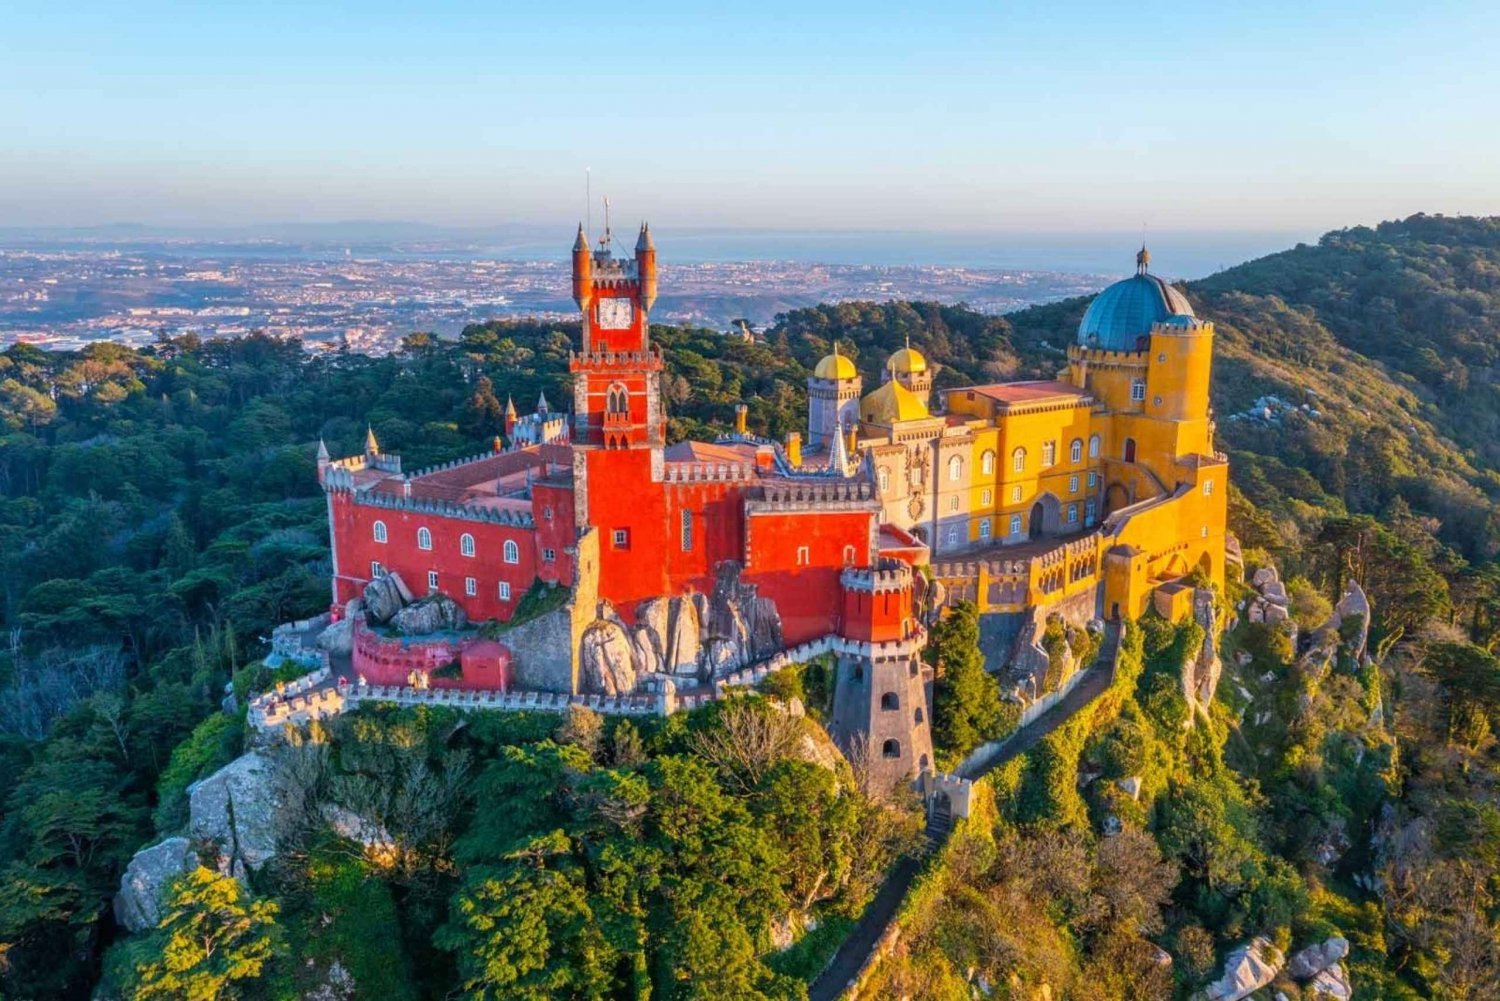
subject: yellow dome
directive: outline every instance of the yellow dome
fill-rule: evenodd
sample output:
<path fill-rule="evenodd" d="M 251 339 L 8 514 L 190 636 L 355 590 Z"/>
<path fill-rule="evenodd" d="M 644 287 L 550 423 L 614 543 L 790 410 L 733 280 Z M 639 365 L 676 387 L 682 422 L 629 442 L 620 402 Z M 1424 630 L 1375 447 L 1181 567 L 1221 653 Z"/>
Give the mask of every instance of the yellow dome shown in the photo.
<path fill-rule="evenodd" d="M 857 368 L 850 359 L 842 355 L 835 353 L 826 356 L 819 361 L 814 372 L 815 377 L 828 380 L 849 380 L 857 377 Z"/>
<path fill-rule="evenodd" d="M 927 406 L 919 396 L 894 379 L 864 397 L 860 404 L 860 418 L 867 423 L 889 426 L 898 422 L 924 419 L 931 416 Z"/>
<path fill-rule="evenodd" d="M 928 363 L 924 356 L 917 350 L 908 346 L 895 352 L 888 360 L 886 369 L 893 374 L 918 374 L 926 372 L 928 368 Z"/>

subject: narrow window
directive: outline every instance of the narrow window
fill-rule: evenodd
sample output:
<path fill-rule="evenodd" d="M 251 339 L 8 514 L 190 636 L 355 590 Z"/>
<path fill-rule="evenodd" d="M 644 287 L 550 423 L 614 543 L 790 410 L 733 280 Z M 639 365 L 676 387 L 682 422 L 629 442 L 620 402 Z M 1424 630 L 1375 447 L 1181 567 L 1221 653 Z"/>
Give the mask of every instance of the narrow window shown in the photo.
<path fill-rule="evenodd" d="M 1076 493 L 1079 488 L 1079 478 L 1077 474 L 1072 474 L 1069 479 L 1069 493 Z"/>
<path fill-rule="evenodd" d="M 947 532 L 947 541 L 950 546 L 957 544 L 957 528 L 950 527 Z"/>
<path fill-rule="evenodd" d="M 890 488 L 890 477 L 888 469 L 884 467 L 880 467 L 878 474 L 879 483 L 879 487 L 882 494 L 887 493 Z"/>
<path fill-rule="evenodd" d="M 515 564 L 519 563 L 519 545 L 513 540 L 506 540 L 503 547 L 503 559 L 505 563 L 511 564 Z"/>
<path fill-rule="evenodd" d="M 543 561 L 549 563 L 554 562 L 556 557 L 555 549 L 551 548 L 543 548 Z"/>
<path fill-rule="evenodd" d="M 1056 442 L 1052 441 L 1048 441 L 1043 444 L 1041 461 L 1043 468 L 1049 468 L 1056 464 Z"/>
<path fill-rule="evenodd" d="M 386 543 L 388 538 L 387 533 L 387 525 L 382 521 L 378 520 L 373 523 L 373 538 L 376 543 Z"/>
<path fill-rule="evenodd" d="M 1101 437 L 1097 434 L 1092 434 L 1089 440 L 1089 457 L 1094 458 L 1099 457 L 1101 449 Z"/>
<path fill-rule="evenodd" d="M 1094 471 L 1090 471 L 1088 475 L 1088 485 L 1091 489 L 1097 487 L 1098 481 L 1098 474 Z"/>
<path fill-rule="evenodd" d="M 901 749 L 899 741 L 894 739 L 887 739 L 882 746 L 882 753 L 885 758 L 892 759 L 900 758 L 901 754 Z"/>
<path fill-rule="evenodd" d="M 626 549 L 629 545 L 629 534 L 628 529 L 614 529 L 612 535 L 612 539 L 613 547 L 617 549 Z"/>
<path fill-rule="evenodd" d="M 924 721 L 924 714 L 922 708 L 918 707 L 914 712 L 914 722 L 921 725 Z"/>
<path fill-rule="evenodd" d="M 470 534 L 466 533 L 461 536 L 460 542 L 461 554 L 466 557 L 471 557 L 475 556 L 475 542 L 474 537 Z"/>
<path fill-rule="evenodd" d="M 981 467 L 982 473 L 987 475 L 994 473 L 995 463 L 995 452 L 987 450 L 982 454 L 981 463 Z"/>
<path fill-rule="evenodd" d="M 1012 515 L 1009 522 L 1009 534 L 1013 536 L 1020 535 L 1022 520 L 1020 515 Z"/>
<path fill-rule="evenodd" d="M 951 481 L 957 481 L 961 479 L 962 473 L 962 462 L 961 458 L 957 456 L 952 456 L 948 463 L 948 476 Z"/>
<path fill-rule="evenodd" d="M 1018 502 L 1022 499 L 1022 487 L 1018 485 L 1012 488 L 1011 499 L 1013 503 Z"/>
<path fill-rule="evenodd" d="M 475 578 L 471 577 L 465 577 L 465 593 L 468 597 L 477 595 L 477 582 Z"/>
<path fill-rule="evenodd" d="M 507 602 L 511 600 L 511 587 L 509 582 L 501 581 L 498 585 L 498 594 L 499 600 Z"/>
<path fill-rule="evenodd" d="M 429 570 L 427 574 L 428 591 L 434 591 L 438 590 L 439 584 L 439 576 L 437 570 Z"/>
<path fill-rule="evenodd" d="M 1203 482 L 1202 489 L 1203 495 L 1208 496 L 1213 494 L 1213 480 L 1208 479 Z"/>
<path fill-rule="evenodd" d="M 689 552 L 693 549 L 693 516 L 691 511 L 681 511 L 680 542 L 682 551 Z"/>
<path fill-rule="evenodd" d="M 844 548 L 844 565 L 851 566 L 854 564 L 856 555 L 855 547 L 847 544 Z"/>
<path fill-rule="evenodd" d="M 949 497 L 949 512 L 957 512 L 959 509 L 959 499 L 957 495 Z"/>
<path fill-rule="evenodd" d="M 430 530 L 425 527 L 419 527 L 417 534 L 417 541 L 420 550 L 432 550 L 432 538 Z"/>
<path fill-rule="evenodd" d="M 810 548 L 807 546 L 802 546 L 797 549 L 796 561 L 798 566 L 810 564 Z"/>
<path fill-rule="evenodd" d="M 1076 504 L 1069 504 L 1067 510 L 1067 516 L 1069 524 L 1076 524 L 1078 520 L 1078 510 Z"/>
<path fill-rule="evenodd" d="M 1023 472 L 1025 469 L 1026 455 L 1026 449 L 1018 447 L 1012 453 L 1012 467 L 1014 472 Z"/>
<path fill-rule="evenodd" d="M 979 537 L 986 540 L 991 537 L 991 527 L 989 518 L 980 519 L 979 526 Z"/>
<path fill-rule="evenodd" d="M 881 711 L 898 711 L 900 707 L 898 694 L 894 692 L 887 692 L 882 694 L 881 699 Z"/>
<path fill-rule="evenodd" d="M 1085 513 L 1085 524 L 1091 527 L 1094 523 L 1096 518 L 1096 504 L 1095 500 L 1091 499 L 1086 502 Z"/>
<path fill-rule="evenodd" d="M 1146 384 L 1144 379 L 1137 378 L 1132 381 L 1131 388 L 1131 400 L 1134 402 L 1141 402 L 1145 400 L 1146 392 Z"/>
<path fill-rule="evenodd" d="M 384 574 L 384 569 L 382 565 L 379 561 L 371 561 L 370 568 L 371 578 L 376 579 L 380 577 Z"/>
<path fill-rule="evenodd" d="M 1077 463 L 1083 460 L 1083 444 L 1082 439 L 1074 439 L 1071 444 L 1070 449 L 1070 462 Z"/>
<path fill-rule="evenodd" d="M 992 502 L 993 493 L 989 488 L 982 491 L 981 500 L 982 505 L 990 505 Z"/>

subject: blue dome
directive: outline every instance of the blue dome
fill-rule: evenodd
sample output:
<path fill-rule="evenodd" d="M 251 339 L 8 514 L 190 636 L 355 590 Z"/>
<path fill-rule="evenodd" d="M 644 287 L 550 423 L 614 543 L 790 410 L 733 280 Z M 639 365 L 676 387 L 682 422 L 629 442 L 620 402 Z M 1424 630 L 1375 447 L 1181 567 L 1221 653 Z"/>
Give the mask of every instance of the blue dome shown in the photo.
<path fill-rule="evenodd" d="M 1141 339 L 1148 335 L 1153 325 L 1171 320 L 1179 324 L 1194 316 L 1192 308 L 1184 295 L 1161 279 L 1146 272 L 1143 265 L 1136 275 L 1112 284 L 1097 295 L 1086 311 L 1079 326 L 1077 340 L 1080 345 L 1107 350 L 1133 352 L 1142 349 Z"/>

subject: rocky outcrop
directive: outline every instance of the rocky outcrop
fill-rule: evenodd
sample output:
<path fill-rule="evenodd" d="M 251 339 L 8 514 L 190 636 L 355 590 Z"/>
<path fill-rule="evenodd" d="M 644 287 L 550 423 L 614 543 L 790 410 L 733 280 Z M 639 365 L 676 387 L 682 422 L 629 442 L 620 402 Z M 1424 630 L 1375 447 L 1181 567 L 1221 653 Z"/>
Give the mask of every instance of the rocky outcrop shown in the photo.
<path fill-rule="evenodd" d="M 1351 580 L 1329 619 L 1313 631 L 1308 648 L 1298 661 L 1299 671 L 1319 678 L 1338 667 L 1351 671 L 1367 661 L 1368 628 L 1371 611 L 1370 603 L 1359 584 Z"/>
<path fill-rule="evenodd" d="M 1287 593 L 1277 570 L 1273 565 L 1256 569 L 1251 578 L 1251 583 L 1257 593 L 1249 597 L 1245 612 L 1249 622 L 1270 624 L 1287 623 L 1287 627 L 1291 632 L 1294 645 L 1296 640 L 1296 625 L 1290 618 L 1289 601 Z"/>
<path fill-rule="evenodd" d="M 1314 999 L 1326 999 L 1326 1001 L 1350 1001 L 1352 994 L 1352 984 L 1342 963 L 1336 963 L 1316 974 L 1307 984 L 1304 996 Z"/>
<path fill-rule="evenodd" d="M 1223 975 L 1194 996 L 1195 1001 L 1239 1001 L 1272 982 L 1284 963 L 1284 958 L 1267 937 L 1258 936 L 1250 942 L 1234 950 L 1226 957 Z"/>
<path fill-rule="evenodd" d="M 1184 666 L 1182 676 L 1183 693 L 1189 705 L 1198 712 L 1206 715 L 1216 693 L 1223 667 L 1218 651 L 1220 624 L 1213 593 L 1209 588 L 1195 589 L 1193 605 L 1194 619 L 1204 632 L 1204 637 L 1200 648 Z"/>
<path fill-rule="evenodd" d="M 316 640 L 317 648 L 329 654 L 348 654 L 352 652 L 354 622 L 356 617 L 363 614 L 362 603 L 357 599 L 350 602 L 342 619 L 330 625 L 319 634 Z"/>
<path fill-rule="evenodd" d="M 219 868 L 241 876 L 244 869 L 256 870 L 274 857 L 289 822 L 300 813 L 301 802 L 294 785 L 271 757 L 259 752 L 250 752 L 189 787 L 189 838 L 214 844 L 219 852 Z"/>
<path fill-rule="evenodd" d="M 1303 949 L 1294 954 L 1289 961 L 1286 969 L 1289 976 L 1297 980 L 1308 980 L 1342 960 L 1349 953 L 1349 942 L 1344 937 L 1334 936 L 1321 943 Z"/>
<path fill-rule="evenodd" d="M 634 690 L 637 677 L 634 661 L 634 646 L 624 626 L 616 620 L 598 619 L 585 630 L 580 640 L 580 665 L 581 681 L 588 691 L 611 695 L 628 694 Z"/>
<path fill-rule="evenodd" d="M 438 632 L 462 630 L 468 625 L 467 615 L 459 604 L 445 594 L 434 593 L 401 608 L 390 618 L 390 623 L 403 634 L 411 636 L 421 636 Z"/>
<path fill-rule="evenodd" d="M 113 901 L 115 919 L 132 933 L 156 928 L 161 918 L 161 906 L 165 892 L 174 878 L 199 866 L 199 857 L 186 837 L 172 837 L 136 852 L 122 876 L 120 889 Z"/>
<path fill-rule="evenodd" d="M 413 595 L 398 573 L 391 572 L 373 580 L 365 587 L 362 598 L 362 605 L 370 625 L 382 625 L 388 622 L 406 605 L 413 601 Z"/>

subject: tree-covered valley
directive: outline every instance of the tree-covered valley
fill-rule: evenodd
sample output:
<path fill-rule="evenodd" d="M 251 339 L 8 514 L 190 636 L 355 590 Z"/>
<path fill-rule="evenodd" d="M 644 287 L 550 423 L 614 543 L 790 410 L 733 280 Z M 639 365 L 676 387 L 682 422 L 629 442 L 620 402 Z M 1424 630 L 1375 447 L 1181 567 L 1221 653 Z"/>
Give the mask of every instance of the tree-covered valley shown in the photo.
<path fill-rule="evenodd" d="M 134 852 L 184 827 L 186 789 L 247 749 L 244 697 L 278 680 L 264 660 L 272 627 L 328 606 L 327 520 L 313 461 L 320 438 L 335 456 L 357 452 L 368 424 L 413 469 L 482 451 L 502 431 L 505 401 L 569 400 L 566 366 L 577 325 L 496 321 L 449 341 L 415 332 L 393 356 L 317 355 L 264 336 L 212 342 L 166 337 L 144 351 L 107 344 L 55 355 L 17 344 L 0 354 L 0 775 L 0 997 L 800 998 L 886 872 L 921 841 L 915 801 L 865 784 L 858 768 L 826 752 L 826 678 L 816 667 L 778 678 L 760 694 L 662 721 L 369 709 L 305 732 L 281 750 L 297 787 L 284 852 L 242 881 L 203 867 L 176 884 L 155 929 L 127 935 L 110 903 Z M 1258 936 L 1284 955 L 1341 937 L 1355 998 L 1500 998 L 1500 445 L 1500 220 L 1421 217 L 1341 232 L 1183 286 L 1199 316 L 1215 322 L 1217 439 L 1232 461 L 1231 527 L 1244 546 L 1245 568 L 1217 598 L 1224 674 L 1209 706 L 1190 704 L 1178 679 L 1205 634 L 1149 616 L 1128 632 L 1114 685 L 1090 708 L 984 782 L 978 808 L 927 866 L 903 911 L 905 935 L 871 982 L 872 997 L 1187 997 L 1218 978 L 1226 957 Z M 805 378 L 835 339 L 873 387 L 884 356 L 909 341 L 939 365 L 938 387 L 1054 375 L 1087 300 L 1072 300 L 999 318 L 932 303 L 845 303 L 789 312 L 754 343 L 706 330 L 657 326 L 672 437 L 713 435 L 745 401 L 752 431 L 779 438 L 805 424 Z M 934 631 L 938 752 L 948 764 L 1015 724 L 980 662 L 970 613 L 963 608 Z M 1286 586 L 1289 623 L 1251 622 L 1256 572 L 1273 566 Z M 386 835 L 375 848 L 328 818 L 327 805 L 376 820 Z M 1369 596 L 1370 611 L 1321 631 L 1352 580 Z M 1314 997 L 1310 979 L 1283 975 L 1262 996 Z"/>

